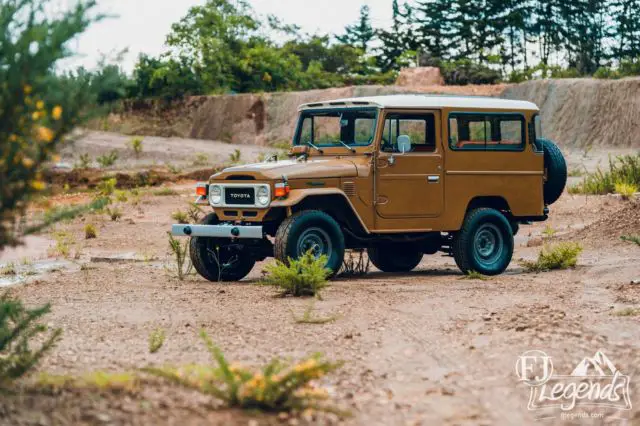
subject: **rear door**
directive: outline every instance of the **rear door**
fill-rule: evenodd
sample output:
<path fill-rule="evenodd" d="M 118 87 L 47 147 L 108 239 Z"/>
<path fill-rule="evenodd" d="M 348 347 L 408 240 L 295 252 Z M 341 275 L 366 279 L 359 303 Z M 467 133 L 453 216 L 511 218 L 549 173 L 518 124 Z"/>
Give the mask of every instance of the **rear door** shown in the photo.
<path fill-rule="evenodd" d="M 442 213 L 444 192 L 443 153 L 441 141 L 441 127 L 440 111 L 387 111 L 384 116 L 384 129 L 378 152 L 376 176 L 376 211 L 379 216 L 385 218 L 436 217 Z M 399 150 L 398 140 L 406 140 L 407 136 L 411 143 L 411 151 L 403 153 Z"/>

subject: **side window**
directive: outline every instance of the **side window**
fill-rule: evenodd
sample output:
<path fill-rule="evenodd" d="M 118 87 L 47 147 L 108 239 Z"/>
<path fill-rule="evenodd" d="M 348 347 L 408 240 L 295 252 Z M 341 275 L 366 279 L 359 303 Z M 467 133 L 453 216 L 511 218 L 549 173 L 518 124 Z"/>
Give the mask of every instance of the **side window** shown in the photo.
<path fill-rule="evenodd" d="M 313 117 L 307 117 L 303 120 L 300 138 L 300 142 L 303 144 L 307 144 L 309 142 L 313 142 Z"/>
<path fill-rule="evenodd" d="M 399 152 L 397 143 L 399 136 L 404 135 L 409 137 L 412 147 L 411 152 L 436 152 L 436 140 L 435 117 L 433 114 L 388 114 L 385 120 L 385 126 L 383 134 L 382 150 L 386 152 Z"/>
<path fill-rule="evenodd" d="M 452 114 L 449 119 L 450 147 L 454 150 L 497 151 L 520 151 L 524 148 L 525 136 L 525 124 L 524 117 L 516 114 Z"/>

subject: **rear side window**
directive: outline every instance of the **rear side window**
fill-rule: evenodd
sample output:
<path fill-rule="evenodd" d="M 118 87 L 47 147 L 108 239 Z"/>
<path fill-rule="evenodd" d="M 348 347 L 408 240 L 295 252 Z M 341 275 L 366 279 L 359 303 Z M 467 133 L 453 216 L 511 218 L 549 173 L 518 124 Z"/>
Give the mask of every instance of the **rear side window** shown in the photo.
<path fill-rule="evenodd" d="M 449 122 L 449 142 L 451 150 L 496 151 L 520 151 L 524 149 L 525 133 L 525 121 L 523 116 L 516 114 L 475 114 L 459 113 L 450 115 Z"/>

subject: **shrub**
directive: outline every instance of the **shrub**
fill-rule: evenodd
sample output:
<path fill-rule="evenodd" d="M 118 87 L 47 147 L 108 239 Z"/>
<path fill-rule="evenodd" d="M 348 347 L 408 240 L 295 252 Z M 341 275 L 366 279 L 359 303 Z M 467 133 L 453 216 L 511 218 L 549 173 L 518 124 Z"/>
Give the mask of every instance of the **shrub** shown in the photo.
<path fill-rule="evenodd" d="M 114 192 L 116 201 L 120 202 L 125 203 L 128 201 L 127 193 L 125 191 L 117 190 Z"/>
<path fill-rule="evenodd" d="M 72 53 L 69 42 L 86 29 L 95 20 L 89 16 L 96 2 L 92 0 L 75 3 L 64 12 L 60 12 L 46 0 L 8 0 L 0 2 L 0 110 L 1 117 L 0 150 L 0 249 L 7 244 L 17 244 L 21 235 L 18 234 L 29 200 L 47 187 L 40 176 L 40 167 L 50 160 L 66 134 L 86 117 L 88 107 L 96 99 L 90 89 L 90 81 L 79 74 L 56 74 L 59 61 Z"/>
<path fill-rule="evenodd" d="M 500 72 L 483 65 L 477 64 L 469 60 L 464 59 L 451 62 L 444 62 L 440 63 L 440 69 L 443 77 L 447 85 L 489 84 L 495 84 L 500 81 L 501 77 Z"/>
<path fill-rule="evenodd" d="M 118 154 L 116 150 L 112 150 L 109 154 L 105 154 L 101 156 L 97 157 L 96 161 L 100 164 L 101 167 L 105 168 L 113 166 L 118 159 Z"/>
<path fill-rule="evenodd" d="M 112 207 L 114 208 L 107 208 L 106 207 L 105 212 L 109 217 L 111 221 L 117 221 L 121 218 L 122 218 L 123 214 L 122 210 L 117 207 Z"/>
<path fill-rule="evenodd" d="M 630 316 L 640 316 L 640 308 L 635 308 L 629 307 L 615 312 L 614 315 L 623 317 Z"/>
<path fill-rule="evenodd" d="M 168 231 L 169 245 L 171 252 L 174 256 L 176 264 L 176 270 L 178 279 L 182 281 L 186 275 L 190 273 L 192 266 L 189 259 L 188 260 L 187 254 L 189 247 L 189 242 L 187 239 L 184 244 L 180 242 L 180 240 L 173 237 Z"/>
<path fill-rule="evenodd" d="M 69 258 L 71 254 L 71 248 L 75 245 L 75 241 L 74 236 L 66 232 L 54 232 L 53 236 L 56 243 L 54 247 L 49 250 L 49 254 L 55 256 L 60 256 L 65 258 Z"/>
<path fill-rule="evenodd" d="M 177 210 L 171 214 L 171 218 L 177 222 L 179 224 L 187 224 L 189 223 L 189 219 L 188 214 L 180 210 Z"/>
<path fill-rule="evenodd" d="M 188 216 L 192 223 L 196 224 L 200 222 L 202 214 L 204 213 L 202 209 L 198 206 L 194 204 L 191 204 L 187 212 L 187 216 Z"/>
<path fill-rule="evenodd" d="M 640 235 L 629 235 L 625 236 L 621 236 L 621 240 L 628 242 L 634 243 L 639 246 L 640 246 Z"/>
<path fill-rule="evenodd" d="M 233 153 L 229 155 L 230 161 L 233 164 L 239 163 L 241 159 L 241 152 L 239 149 L 235 149 Z"/>
<path fill-rule="evenodd" d="M 165 340 L 165 333 L 163 329 L 159 328 L 151 333 L 149 337 L 149 353 L 155 353 L 159 351 L 163 345 Z"/>
<path fill-rule="evenodd" d="M 566 269 L 575 267 L 577 263 L 578 257 L 583 250 L 582 246 L 580 244 L 572 242 L 567 242 L 563 243 L 560 243 L 552 247 L 543 247 L 536 262 L 523 261 L 522 264 L 528 272 L 540 272 L 558 269 Z"/>
<path fill-rule="evenodd" d="M 135 137 L 130 140 L 129 144 L 132 149 L 133 150 L 136 157 L 138 159 L 143 150 L 143 138 L 137 137 Z"/>
<path fill-rule="evenodd" d="M 342 268 L 339 275 L 349 277 L 361 276 L 365 275 L 369 272 L 371 265 L 370 259 L 365 254 L 363 250 L 350 250 L 347 255 L 343 261 Z"/>
<path fill-rule="evenodd" d="M 622 77 L 618 71 L 612 68 L 608 67 L 599 67 L 593 75 L 594 78 L 599 79 L 618 79 Z"/>
<path fill-rule="evenodd" d="M 90 168 L 92 161 L 89 154 L 85 153 L 86 154 L 82 154 L 79 156 L 79 160 L 76 164 L 75 167 L 79 169 L 86 169 Z"/>
<path fill-rule="evenodd" d="M 44 355 L 51 349 L 60 338 L 62 330 L 57 328 L 44 337 L 38 349 L 32 350 L 30 346 L 36 337 L 47 334 L 48 328 L 37 321 L 50 312 L 50 304 L 31 310 L 25 308 L 20 300 L 11 297 L 6 293 L 0 299 L 0 386 L 4 386 L 14 380 L 30 372 Z"/>
<path fill-rule="evenodd" d="M 321 256 L 316 259 L 310 251 L 298 259 L 289 259 L 288 264 L 282 262 L 277 260 L 273 263 L 266 266 L 265 271 L 264 283 L 268 285 L 272 285 L 282 290 L 281 295 L 283 296 L 290 295 L 295 297 L 308 296 L 319 296 L 319 291 L 328 286 L 327 279 L 330 274 L 329 270 L 325 268 L 327 261 L 326 256 Z"/>
<path fill-rule="evenodd" d="M 17 275 L 17 271 L 16 267 L 14 263 L 8 263 L 0 268 L 0 276 L 13 276 Z"/>
<path fill-rule="evenodd" d="M 615 193 L 621 195 L 622 199 L 625 200 L 629 200 L 637 191 L 638 193 L 638 187 L 632 184 L 622 183 L 615 183 Z"/>
<path fill-rule="evenodd" d="M 603 171 L 599 169 L 595 172 L 585 176 L 582 183 L 570 188 L 570 192 L 577 193 L 600 195 L 614 193 L 616 184 L 624 184 L 636 186 L 636 188 L 640 186 L 640 154 L 630 155 L 619 156 L 615 159 L 609 158 L 609 170 Z"/>
<path fill-rule="evenodd" d="M 85 235 L 85 239 L 93 239 L 97 238 L 97 230 L 94 224 L 86 224 L 84 228 Z"/>
<path fill-rule="evenodd" d="M 98 196 L 105 197 L 110 197 L 114 193 L 116 188 L 117 182 L 116 178 L 110 178 L 102 181 L 98 184 L 96 188 Z"/>
<path fill-rule="evenodd" d="M 278 359 L 274 359 L 258 370 L 229 363 L 223 353 L 204 332 L 200 333 L 216 365 L 208 366 L 188 366 L 180 368 L 145 368 L 144 371 L 183 386 L 217 398 L 230 407 L 245 409 L 253 409 L 273 412 L 300 411 L 310 408 L 315 410 L 336 412 L 337 410 L 325 404 L 329 397 L 325 390 L 314 387 L 311 383 L 342 367 L 342 363 L 334 363 L 323 360 L 321 354 L 316 354 L 296 364 L 291 365 Z"/>
<path fill-rule="evenodd" d="M 209 158 L 207 154 L 201 153 L 197 153 L 193 161 L 193 165 L 196 166 L 204 166 L 208 164 L 209 160 Z"/>

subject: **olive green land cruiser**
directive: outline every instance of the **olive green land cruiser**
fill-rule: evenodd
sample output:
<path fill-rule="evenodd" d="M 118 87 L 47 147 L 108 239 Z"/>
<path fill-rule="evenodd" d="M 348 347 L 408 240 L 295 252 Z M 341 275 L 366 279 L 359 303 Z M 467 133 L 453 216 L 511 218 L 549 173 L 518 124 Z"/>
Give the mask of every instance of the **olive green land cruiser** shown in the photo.
<path fill-rule="evenodd" d="M 463 272 L 475 271 L 487 275 L 501 274 L 508 267 L 514 250 L 514 236 L 520 225 L 547 219 L 550 205 L 564 192 L 567 176 L 566 162 L 556 144 L 540 138 L 539 109 L 534 103 L 493 98 L 416 95 L 393 95 L 302 104 L 288 161 L 279 161 L 273 158 L 261 163 L 228 168 L 197 185 L 198 204 L 210 206 L 213 210 L 199 225 L 173 225 L 172 235 L 190 237 L 190 256 L 196 271 L 210 281 L 236 281 L 246 276 L 257 262 L 272 256 L 284 262 L 310 251 L 316 256 L 327 255 L 327 267 L 336 273 L 342 265 L 345 249 L 366 249 L 373 264 L 384 272 L 410 271 L 420 263 L 424 255 L 441 251 L 452 256 Z"/>

